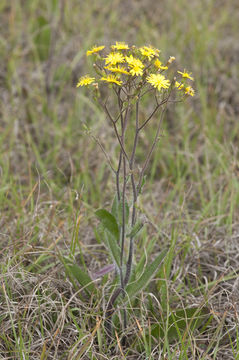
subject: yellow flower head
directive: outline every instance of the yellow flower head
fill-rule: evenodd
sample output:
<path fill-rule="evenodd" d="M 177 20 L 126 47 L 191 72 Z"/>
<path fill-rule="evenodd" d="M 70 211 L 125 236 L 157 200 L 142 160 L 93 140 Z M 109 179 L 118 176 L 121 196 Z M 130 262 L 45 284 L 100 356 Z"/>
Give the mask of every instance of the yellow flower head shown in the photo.
<path fill-rule="evenodd" d="M 97 53 L 105 48 L 105 46 L 97 46 L 99 47 L 94 46 L 91 50 L 88 50 L 86 54 L 87 54 L 87 56 Z"/>
<path fill-rule="evenodd" d="M 147 77 L 147 82 L 149 82 L 152 86 L 156 88 L 157 88 L 160 92 L 161 88 L 165 88 L 165 89 L 169 88 L 170 84 L 170 81 L 166 79 L 164 75 L 158 74 L 152 74 Z"/>
<path fill-rule="evenodd" d="M 144 46 L 140 48 L 139 49 L 142 55 L 146 57 L 150 60 L 155 56 L 158 56 L 159 50 L 151 47 L 145 46 Z"/>
<path fill-rule="evenodd" d="M 119 66 L 108 66 L 104 68 L 108 70 L 111 72 L 120 73 L 129 75 L 129 73 L 124 67 L 117 65 Z"/>
<path fill-rule="evenodd" d="M 77 87 L 90 85 L 91 83 L 95 81 L 95 78 L 93 77 L 91 77 L 87 75 L 86 75 L 82 77 L 81 77 L 78 82 L 76 86 Z"/>
<path fill-rule="evenodd" d="M 105 62 L 106 64 L 115 65 L 118 63 L 123 63 L 124 61 L 124 57 L 121 53 L 117 52 L 112 52 L 114 53 L 109 53 L 107 57 L 105 58 Z"/>
<path fill-rule="evenodd" d="M 167 66 L 163 66 L 161 61 L 158 59 L 156 59 L 154 63 L 157 68 L 162 70 L 166 70 L 169 68 Z"/>
<path fill-rule="evenodd" d="M 194 96 L 195 94 L 195 90 L 190 86 L 189 86 L 185 88 L 185 94 L 187 95 Z"/>
<path fill-rule="evenodd" d="M 195 79 L 192 77 L 191 76 L 192 73 L 190 73 L 186 72 L 185 68 L 183 72 L 178 71 L 178 73 L 182 75 L 183 78 L 187 78 L 193 81 Z"/>
<path fill-rule="evenodd" d="M 126 56 L 125 58 L 126 62 L 130 65 L 129 66 L 133 67 L 134 66 L 138 66 L 144 68 L 144 64 L 141 61 L 141 60 L 134 57 L 132 56 L 134 55 L 129 55 L 131 56 Z"/>
<path fill-rule="evenodd" d="M 170 56 L 168 60 L 167 64 L 171 64 L 172 62 L 176 60 L 177 59 L 173 56 Z"/>
<path fill-rule="evenodd" d="M 122 86 L 122 81 L 118 80 L 120 79 L 118 78 L 114 75 L 110 74 L 110 75 L 105 76 L 107 77 L 103 77 L 99 80 L 104 81 L 110 83 L 114 83 L 120 86 L 121 84 Z"/>
<path fill-rule="evenodd" d="M 178 81 L 175 82 L 175 86 L 178 90 L 182 90 L 184 88 L 184 84 L 183 83 L 179 83 Z"/>
<path fill-rule="evenodd" d="M 130 70 L 130 74 L 134 76 L 136 75 L 137 76 L 142 76 L 143 74 L 143 68 L 138 66 L 139 65 L 137 65 L 133 66 Z"/>
<path fill-rule="evenodd" d="M 126 43 L 122 42 L 116 42 L 116 44 L 111 46 L 112 49 L 115 50 L 128 50 L 129 48 L 129 47 Z"/>
<path fill-rule="evenodd" d="M 130 56 L 126 56 L 125 59 L 131 69 L 130 70 L 130 74 L 134 76 L 135 75 L 142 75 L 143 73 L 144 64 L 142 63 L 140 59 L 134 58 L 131 54 Z"/>

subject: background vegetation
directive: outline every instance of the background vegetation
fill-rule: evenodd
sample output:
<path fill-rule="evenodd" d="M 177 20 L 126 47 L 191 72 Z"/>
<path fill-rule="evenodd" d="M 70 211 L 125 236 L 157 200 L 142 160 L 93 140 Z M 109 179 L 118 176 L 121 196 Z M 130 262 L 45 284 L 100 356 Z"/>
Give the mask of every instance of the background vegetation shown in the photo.
<path fill-rule="evenodd" d="M 224 359 L 239 359 L 238 313 L 239 227 L 239 134 L 239 91 L 239 8 L 237 0 L 168 1 L 142 0 L 93 0 L 89 1 L 75 0 L 1 0 L 0 8 L 0 221 L 0 359 Z M 94 233 L 95 221 L 94 210 L 101 206 L 110 207 L 114 189 L 110 170 L 98 146 L 85 131 L 84 124 L 91 128 L 92 134 L 101 139 L 110 155 L 114 155 L 116 144 L 104 115 L 83 90 L 79 91 L 75 86 L 79 77 L 88 71 L 85 51 L 94 44 L 109 44 L 122 40 L 139 46 L 150 44 L 162 50 L 166 58 L 172 55 L 195 76 L 196 96 L 183 104 L 169 109 L 164 124 L 164 132 L 148 172 L 148 179 L 140 206 L 149 223 L 147 229 L 138 240 L 137 252 L 147 251 L 148 261 L 163 247 L 170 244 L 171 251 L 164 269 L 158 274 L 152 285 L 144 291 L 132 306 L 127 333 L 128 344 L 125 348 L 119 344 L 123 335 L 119 331 L 112 348 L 106 344 L 102 319 L 108 296 L 107 277 L 102 281 L 96 281 L 99 290 L 98 299 L 86 299 L 82 287 L 67 276 L 65 264 L 61 260 L 63 255 L 71 257 L 75 263 L 93 273 L 109 262 L 106 251 Z M 150 144 L 153 133 L 149 131 L 142 140 L 142 152 Z M 146 106 L 140 110 L 142 118 L 148 110 Z M 153 241 L 155 245 L 153 253 L 149 246 Z"/>

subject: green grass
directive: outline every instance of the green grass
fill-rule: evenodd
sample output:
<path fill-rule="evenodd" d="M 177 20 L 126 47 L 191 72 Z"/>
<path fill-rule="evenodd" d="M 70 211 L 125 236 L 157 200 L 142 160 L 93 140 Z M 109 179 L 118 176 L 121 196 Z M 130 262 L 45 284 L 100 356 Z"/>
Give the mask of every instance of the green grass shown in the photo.
<path fill-rule="evenodd" d="M 134 2 L 121 1 L 25 0 L 2 0 L 0 6 L 0 268 L 0 359 L 189 359 L 239 359 L 238 314 L 238 223 L 239 219 L 238 100 L 238 51 L 239 11 L 236 1 L 171 1 L 157 2 L 150 0 Z M 89 71 L 85 51 L 94 44 L 109 44 L 119 39 L 135 45 L 151 44 L 161 49 L 166 56 L 175 55 L 177 64 L 183 64 L 195 77 L 196 96 L 185 103 L 168 109 L 162 135 L 147 173 L 147 180 L 139 205 L 149 221 L 147 228 L 137 239 L 136 258 L 139 259 L 144 250 L 148 263 L 164 247 L 171 243 L 171 250 L 162 269 L 156 274 L 155 280 L 128 305 L 128 328 L 122 332 L 120 305 L 114 321 L 119 341 L 126 335 L 128 342 L 120 347 L 116 337 L 112 344 L 108 344 L 103 324 L 104 312 L 110 292 L 111 277 L 106 275 L 103 279 L 96 281 L 97 293 L 91 297 L 75 279 L 69 279 L 62 257 L 69 257 L 82 269 L 93 274 L 109 262 L 107 251 L 94 233 L 96 222 L 94 211 L 101 206 L 110 209 L 115 190 L 112 175 L 103 154 L 84 126 L 103 143 L 108 153 L 115 159 L 115 150 L 113 133 L 99 107 L 90 100 L 86 92 L 75 88 L 78 78 Z M 153 138 L 153 128 L 147 128 L 147 133 L 141 140 L 141 149 L 137 155 L 140 159 Z M 140 110 L 141 117 L 146 117 L 151 107 L 146 101 Z"/>

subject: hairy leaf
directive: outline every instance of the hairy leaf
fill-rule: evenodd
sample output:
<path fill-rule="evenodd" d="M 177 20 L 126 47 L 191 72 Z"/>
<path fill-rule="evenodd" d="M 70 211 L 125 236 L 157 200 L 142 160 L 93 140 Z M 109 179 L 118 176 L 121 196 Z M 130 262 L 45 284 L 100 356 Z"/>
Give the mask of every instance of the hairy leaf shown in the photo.
<path fill-rule="evenodd" d="M 129 234 L 126 235 L 127 237 L 134 238 L 142 229 L 144 225 L 142 222 L 137 222 L 133 227 Z"/>
<path fill-rule="evenodd" d="M 119 245 L 118 245 L 114 236 L 112 236 L 112 234 L 106 230 L 106 235 L 108 246 L 108 248 L 112 256 L 112 257 L 118 268 L 120 268 L 120 250 Z"/>
<path fill-rule="evenodd" d="M 65 267 L 70 277 L 73 276 L 79 283 L 87 292 L 90 295 L 95 292 L 96 288 L 89 275 L 84 271 L 77 265 L 72 263 L 69 259 L 65 258 L 62 259 L 62 260 Z"/>
<path fill-rule="evenodd" d="M 166 255 L 168 250 L 164 248 L 160 253 L 153 262 L 147 265 L 143 273 L 135 282 L 131 283 L 126 287 L 126 291 L 128 295 L 129 300 L 130 299 L 135 296 L 146 287 L 156 272 L 158 271 L 162 261 Z"/>
<path fill-rule="evenodd" d="M 111 213 L 104 209 L 100 209 L 95 212 L 95 213 L 97 217 L 101 222 L 105 229 L 106 229 L 116 238 L 117 242 L 119 238 L 119 230 L 117 222 L 115 218 Z"/>
<path fill-rule="evenodd" d="M 113 216 L 115 217 L 118 222 L 118 224 L 122 226 L 123 220 L 123 213 L 122 215 L 123 209 L 123 204 L 122 200 L 119 201 L 116 194 L 113 202 L 112 209 L 111 211 Z M 129 219 L 129 206 L 127 201 L 125 198 L 125 223 L 127 226 Z"/>
<path fill-rule="evenodd" d="M 115 237 L 104 227 L 102 223 L 100 223 L 97 229 L 98 230 L 95 230 L 96 237 L 97 237 L 99 242 L 103 242 L 105 246 L 108 250 L 115 265 L 119 268 L 120 264 L 120 249 L 117 241 Z"/>

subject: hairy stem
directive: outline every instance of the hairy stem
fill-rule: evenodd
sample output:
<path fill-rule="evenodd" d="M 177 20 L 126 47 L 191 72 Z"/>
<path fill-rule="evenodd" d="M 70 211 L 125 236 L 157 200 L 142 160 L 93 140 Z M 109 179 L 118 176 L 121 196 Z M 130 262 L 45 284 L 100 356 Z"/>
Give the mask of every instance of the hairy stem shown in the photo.
<path fill-rule="evenodd" d="M 120 149 L 119 162 L 118 160 L 118 165 L 117 169 L 115 173 L 116 177 L 116 188 L 118 201 L 120 201 L 121 196 L 120 195 L 120 178 L 119 180 L 121 167 L 122 159 L 122 152 Z"/>
<path fill-rule="evenodd" d="M 137 195 L 138 197 L 134 176 L 134 171 L 135 155 L 138 142 L 139 130 L 139 98 L 136 103 L 136 111 L 135 128 L 135 132 L 134 143 L 132 152 L 130 160 L 131 182 L 133 193 L 133 205 L 131 221 L 131 227 L 135 226 L 136 218 L 136 209 Z M 129 253 L 128 258 L 126 266 L 126 274 L 124 280 L 124 286 L 126 286 L 130 278 L 132 266 L 133 259 L 134 245 L 134 241 L 133 237 L 130 238 Z"/>

